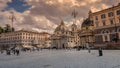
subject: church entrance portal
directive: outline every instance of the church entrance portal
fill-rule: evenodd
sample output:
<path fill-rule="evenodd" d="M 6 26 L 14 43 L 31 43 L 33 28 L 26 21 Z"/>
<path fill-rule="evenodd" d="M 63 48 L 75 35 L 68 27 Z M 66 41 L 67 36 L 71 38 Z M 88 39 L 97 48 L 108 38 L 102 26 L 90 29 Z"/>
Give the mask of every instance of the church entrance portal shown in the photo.
<path fill-rule="evenodd" d="M 64 43 L 62 46 L 63 50 L 65 47 Z"/>

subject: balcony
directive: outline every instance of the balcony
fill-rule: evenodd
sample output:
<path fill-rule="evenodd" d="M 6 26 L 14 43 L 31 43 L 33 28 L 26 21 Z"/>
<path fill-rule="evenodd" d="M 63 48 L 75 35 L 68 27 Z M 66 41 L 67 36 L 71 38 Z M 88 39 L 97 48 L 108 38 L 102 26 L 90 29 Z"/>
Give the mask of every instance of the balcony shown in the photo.
<path fill-rule="evenodd" d="M 79 34 L 79 36 L 92 36 L 94 34 L 92 33 L 83 33 Z"/>
<path fill-rule="evenodd" d="M 94 29 L 100 29 L 111 28 L 116 26 L 116 27 L 120 26 L 120 23 L 117 23 L 115 26 L 115 24 L 103 26 L 97 27 Z"/>

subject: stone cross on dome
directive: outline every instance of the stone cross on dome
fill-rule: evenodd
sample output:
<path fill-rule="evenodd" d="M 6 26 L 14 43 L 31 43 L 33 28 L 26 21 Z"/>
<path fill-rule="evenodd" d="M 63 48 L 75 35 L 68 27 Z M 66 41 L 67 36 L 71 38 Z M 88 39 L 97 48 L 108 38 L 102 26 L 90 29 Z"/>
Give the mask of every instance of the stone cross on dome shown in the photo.
<path fill-rule="evenodd" d="M 65 25 L 62 19 L 61 21 L 61 25 Z"/>
<path fill-rule="evenodd" d="M 65 25 L 65 24 L 62 18 L 60 17 L 59 17 L 61 21 L 60 25 Z"/>

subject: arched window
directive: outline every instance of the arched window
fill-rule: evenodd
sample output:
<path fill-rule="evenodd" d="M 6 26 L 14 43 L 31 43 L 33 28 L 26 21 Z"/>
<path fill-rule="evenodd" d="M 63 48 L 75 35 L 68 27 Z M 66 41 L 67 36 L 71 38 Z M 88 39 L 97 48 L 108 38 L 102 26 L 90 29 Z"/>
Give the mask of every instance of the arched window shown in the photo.
<path fill-rule="evenodd" d="M 109 31 L 107 30 L 103 30 L 102 33 L 105 34 L 109 33 Z"/>

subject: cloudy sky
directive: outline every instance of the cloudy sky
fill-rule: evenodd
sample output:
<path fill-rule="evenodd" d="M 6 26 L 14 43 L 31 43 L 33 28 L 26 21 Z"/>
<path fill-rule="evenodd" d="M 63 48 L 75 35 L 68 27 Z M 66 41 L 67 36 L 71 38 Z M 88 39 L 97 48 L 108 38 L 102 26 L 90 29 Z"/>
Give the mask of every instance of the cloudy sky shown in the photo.
<path fill-rule="evenodd" d="M 77 23 L 76 23 L 79 27 L 83 20 L 83 19 L 87 17 L 88 15 L 89 10 L 93 10 L 91 11 L 94 12 L 113 6 L 111 5 L 117 5 L 120 1 L 120 0 L 0 0 L 0 26 L 5 26 L 5 24 L 11 24 L 11 20 L 9 18 L 11 15 L 13 11 L 16 18 L 16 21 L 14 22 L 14 26 L 16 29 L 17 30 L 25 29 L 26 30 L 42 32 L 40 31 L 46 31 L 52 33 L 57 25 L 59 25 L 62 18 L 64 20 L 66 25 L 68 25 L 68 26 L 72 24 L 73 18 L 71 15 L 72 12 L 75 8 L 78 13 L 77 19 Z"/>

